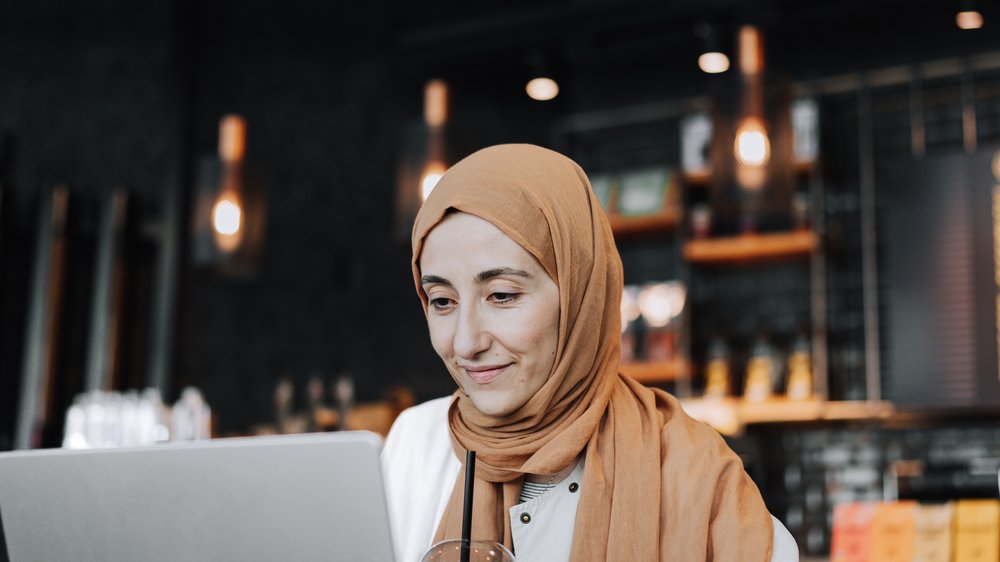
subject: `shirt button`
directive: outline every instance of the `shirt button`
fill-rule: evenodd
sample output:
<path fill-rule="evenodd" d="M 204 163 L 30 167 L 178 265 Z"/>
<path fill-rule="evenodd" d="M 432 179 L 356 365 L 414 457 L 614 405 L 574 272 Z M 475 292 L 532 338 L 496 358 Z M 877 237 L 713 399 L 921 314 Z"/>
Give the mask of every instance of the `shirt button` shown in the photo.
<path fill-rule="evenodd" d="M 520 517 L 521 522 L 525 524 L 529 524 L 531 520 L 531 516 L 527 513 L 522 513 Z"/>
<path fill-rule="evenodd" d="M 574 493 L 578 491 L 579 487 L 578 483 L 573 482 L 569 486 L 569 492 Z"/>

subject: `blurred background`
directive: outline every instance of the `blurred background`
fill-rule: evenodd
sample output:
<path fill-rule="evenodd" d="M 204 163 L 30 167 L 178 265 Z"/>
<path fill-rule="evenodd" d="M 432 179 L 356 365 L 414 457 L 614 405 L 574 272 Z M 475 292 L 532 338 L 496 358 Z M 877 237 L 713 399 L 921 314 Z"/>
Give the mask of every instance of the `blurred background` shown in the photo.
<path fill-rule="evenodd" d="M 929 505 L 959 499 L 996 498 L 1000 451 L 1000 35 L 997 3 L 968 1 L 612 1 L 369 3 L 108 1 L 87 4 L 16 0 L 0 5 L 0 449 L 129 442 L 87 433 L 95 415 L 133 425 L 147 406 L 162 426 L 151 440 L 355 428 L 385 431 L 400 408 L 452 392 L 454 385 L 432 350 L 410 272 L 409 226 L 437 174 L 475 150 L 497 143 L 528 142 L 560 150 L 583 165 L 612 221 L 624 265 L 623 371 L 682 396 L 689 411 L 719 429 L 741 455 L 772 511 L 793 533 L 804 555 L 827 556 L 833 547 L 836 505 L 911 499 Z M 842 511 L 841 547 L 856 520 L 865 529 L 872 514 Z"/>

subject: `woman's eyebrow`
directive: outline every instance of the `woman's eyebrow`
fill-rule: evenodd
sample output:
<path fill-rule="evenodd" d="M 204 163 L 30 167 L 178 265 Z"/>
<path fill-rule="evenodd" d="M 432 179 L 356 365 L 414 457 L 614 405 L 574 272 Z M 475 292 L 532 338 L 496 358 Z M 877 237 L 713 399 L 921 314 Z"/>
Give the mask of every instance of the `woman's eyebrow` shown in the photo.
<path fill-rule="evenodd" d="M 453 284 L 446 279 L 435 275 L 426 275 L 421 277 L 420 285 L 435 284 L 450 286 Z"/>
<path fill-rule="evenodd" d="M 480 283 L 498 276 L 514 276 L 528 278 L 532 276 L 525 271 L 512 268 L 502 267 L 483 271 L 476 275 L 475 282 Z"/>

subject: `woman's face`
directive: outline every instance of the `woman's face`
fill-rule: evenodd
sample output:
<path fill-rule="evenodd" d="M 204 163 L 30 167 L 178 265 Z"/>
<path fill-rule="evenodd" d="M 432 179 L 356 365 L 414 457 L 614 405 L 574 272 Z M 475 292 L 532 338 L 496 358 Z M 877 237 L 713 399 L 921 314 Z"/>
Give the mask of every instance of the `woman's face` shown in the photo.
<path fill-rule="evenodd" d="M 419 262 L 422 288 L 428 299 L 428 324 L 433 347 L 478 409 L 485 414 L 498 417 L 512 413 L 529 400 L 546 382 L 552 370 L 558 344 L 559 288 L 534 257 L 490 222 L 467 213 L 453 213 L 446 216 L 426 237 Z"/>

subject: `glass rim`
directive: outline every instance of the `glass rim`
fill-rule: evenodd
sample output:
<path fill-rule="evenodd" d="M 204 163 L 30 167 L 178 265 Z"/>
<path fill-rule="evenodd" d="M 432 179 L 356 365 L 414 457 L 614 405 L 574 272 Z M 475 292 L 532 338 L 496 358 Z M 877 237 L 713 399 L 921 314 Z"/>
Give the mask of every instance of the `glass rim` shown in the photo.
<path fill-rule="evenodd" d="M 437 547 L 452 543 L 460 544 L 464 542 L 469 542 L 470 546 L 478 544 L 487 544 L 500 549 L 503 553 L 508 555 L 514 560 L 514 553 L 506 547 L 506 546 L 499 542 L 486 539 L 471 539 L 453 538 L 451 539 L 444 539 L 433 544 L 427 549 L 429 551 Z"/>

